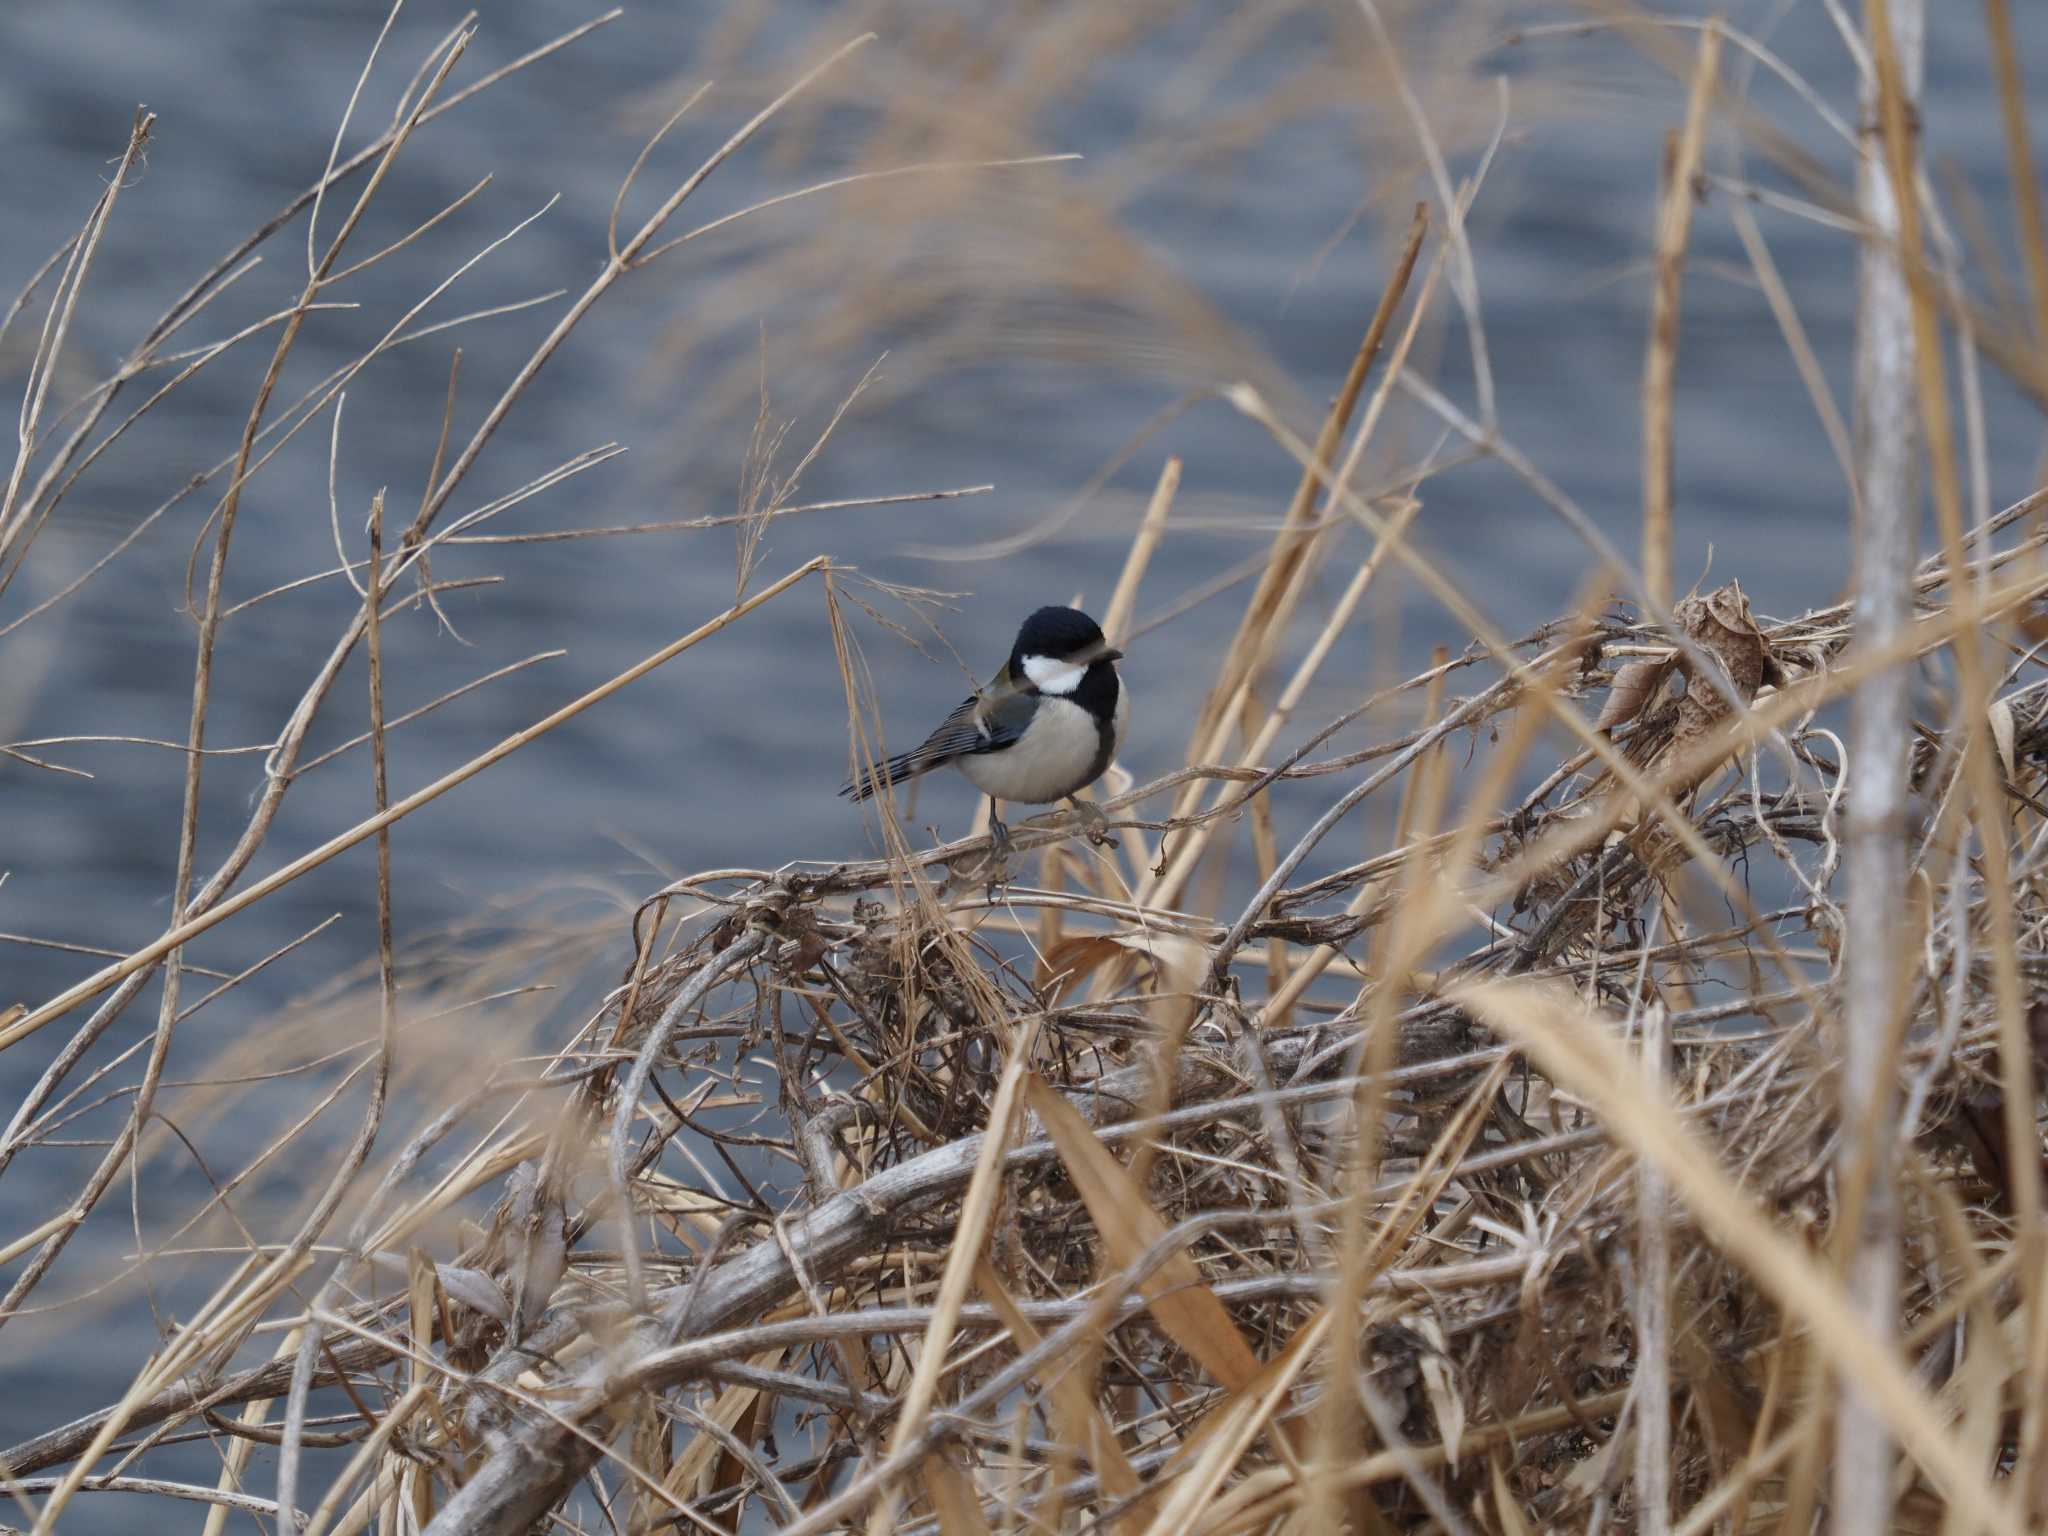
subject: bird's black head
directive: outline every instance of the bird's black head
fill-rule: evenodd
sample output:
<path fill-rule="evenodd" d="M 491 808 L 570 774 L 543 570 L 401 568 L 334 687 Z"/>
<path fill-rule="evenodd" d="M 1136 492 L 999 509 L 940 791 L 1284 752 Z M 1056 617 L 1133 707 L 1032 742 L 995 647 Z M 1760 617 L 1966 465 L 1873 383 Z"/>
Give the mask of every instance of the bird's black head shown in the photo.
<path fill-rule="evenodd" d="M 1048 695 L 1073 697 L 1088 707 L 1114 708 L 1118 684 L 1113 664 L 1122 654 L 1108 645 L 1099 626 L 1087 615 L 1070 607 L 1046 606 L 1031 614 L 1019 629 L 1007 670 L 1016 684 Z"/>
<path fill-rule="evenodd" d="M 1061 660 L 1093 661 L 1098 653 L 1107 649 L 1102 630 L 1088 615 L 1074 608 L 1047 605 L 1033 612 L 1020 627 L 1012 653 L 1013 662 L 1029 655 Z"/>

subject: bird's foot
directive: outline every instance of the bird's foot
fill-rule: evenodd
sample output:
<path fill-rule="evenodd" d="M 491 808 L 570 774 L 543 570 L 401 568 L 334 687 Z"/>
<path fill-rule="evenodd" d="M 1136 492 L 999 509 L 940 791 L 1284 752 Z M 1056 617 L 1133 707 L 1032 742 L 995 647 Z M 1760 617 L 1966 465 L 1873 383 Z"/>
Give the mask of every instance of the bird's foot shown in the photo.
<path fill-rule="evenodd" d="M 1090 844 L 1096 847 L 1116 848 L 1120 846 L 1118 840 L 1107 830 L 1105 814 L 1100 807 L 1091 801 L 1084 801 L 1076 797 L 1069 797 L 1069 803 L 1073 808 Z"/>
<path fill-rule="evenodd" d="M 981 866 L 979 877 L 985 879 L 989 898 L 993 902 L 999 889 L 1007 883 L 1009 878 L 1009 862 L 1014 846 L 1009 829 L 1002 821 L 992 819 L 990 824 L 989 847 Z"/>

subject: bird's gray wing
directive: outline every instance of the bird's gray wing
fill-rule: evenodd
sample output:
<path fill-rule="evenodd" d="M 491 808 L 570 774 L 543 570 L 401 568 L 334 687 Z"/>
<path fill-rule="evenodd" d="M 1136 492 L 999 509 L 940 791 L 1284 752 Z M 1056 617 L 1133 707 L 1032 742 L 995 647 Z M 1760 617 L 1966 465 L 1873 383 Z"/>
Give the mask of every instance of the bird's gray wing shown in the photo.
<path fill-rule="evenodd" d="M 989 694 L 971 697 L 961 703 L 918 747 L 896 756 L 841 788 L 840 794 L 859 802 L 876 794 L 890 784 L 900 784 L 961 757 L 1010 747 L 1022 736 L 1036 708 L 1035 697 L 999 682 Z"/>

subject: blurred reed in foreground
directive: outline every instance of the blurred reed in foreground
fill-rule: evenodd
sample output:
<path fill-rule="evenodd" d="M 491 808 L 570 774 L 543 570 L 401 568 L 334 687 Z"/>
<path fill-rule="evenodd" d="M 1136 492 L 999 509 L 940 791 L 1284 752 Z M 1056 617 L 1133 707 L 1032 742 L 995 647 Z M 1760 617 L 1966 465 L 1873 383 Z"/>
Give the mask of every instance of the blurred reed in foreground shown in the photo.
<path fill-rule="evenodd" d="M 0 1022 L 0 1048 L 72 1031 L 7 1127 L 0 1168 L 56 1134 L 118 1070 L 127 1109 L 76 1199 L 5 1243 L 11 1323 L 101 1202 L 142 1204 L 174 1027 L 245 979 L 184 970 L 184 945 L 356 845 L 377 847 L 377 974 L 329 978 L 294 1019 L 175 1087 L 182 1122 L 247 1115 L 275 1134 L 160 1246 L 216 1239 L 210 1295 L 172 1322 L 120 1401 L 6 1450 L 8 1481 L 41 1531 L 113 1488 L 317 1531 L 783 1530 L 1230 1532 L 1567 1531 L 2030 1531 L 2048 1521 L 2048 1333 L 2038 1078 L 2048 1060 L 2043 493 L 1966 517 L 1955 471 L 1984 430 L 1973 406 L 1951 425 L 1942 344 L 2043 397 L 2048 281 L 2038 210 L 2020 209 L 2034 309 L 1987 327 L 1907 141 L 1912 31 L 1872 4 L 1861 191 L 1831 189 L 1726 80 L 1725 55 L 1767 56 L 1739 29 L 1674 30 L 1610 15 L 1683 82 L 1655 223 L 1640 573 L 1516 446 L 1495 413 L 1467 211 L 1484 192 L 1487 143 L 1459 181 L 1370 0 L 1346 20 L 1399 104 L 1429 196 L 1396 240 L 1345 386 L 1310 422 L 1213 327 L 1183 326 L 1211 392 L 1287 454 L 1264 549 L 1222 593 L 1242 609 L 1193 719 L 1138 723 L 1187 743 L 1174 772 L 1099 786 L 1115 847 L 1091 842 L 1064 812 L 1020 823 L 1007 869 L 979 835 L 931 846 L 885 814 L 881 858 L 698 872 L 643 893 L 616 923 L 551 922 L 417 952 L 394 938 L 389 840 L 406 816 L 727 627 L 809 600 L 828 614 L 856 757 L 880 750 L 866 648 L 905 598 L 822 554 L 764 566 L 762 530 L 798 505 L 765 409 L 746 465 L 733 602 L 642 662 L 418 791 L 386 785 L 385 627 L 438 597 L 436 546 L 604 459 L 602 449 L 459 518 L 442 515 L 535 375 L 588 309 L 663 250 L 696 186 L 863 44 L 826 51 L 614 248 L 465 444 L 448 429 L 417 511 L 376 500 L 347 579 L 362 601 L 268 757 L 265 787 L 225 863 L 202 879 L 195 850 L 211 655 L 241 490 L 273 441 L 340 409 L 346 375 L 271 413 L 281 366 L 389 163 L 451 92 L 467 31 L 433 50 L 384 134 L 208 275 L 52 439 L 46 385 L 122 179 L 56 259 L 0 526 L 2 583 L 116 423 L 113 404 L 262 238 L 316 206 L 303 296 L 259 331 L 277 347 L 193 562 L 199 636 L 175 919 L 158 940 Z M 1919 515 L 1914 475 L 1932 479 L 1943 547 L 1866 562 L 1856 602 L 1761 618 L 1734 577 L 1682 595 L 1672 585 L 1670 464 L 1683 266 L 1717 122 L 1863 235 L 1867 353 L 1906 359 L 1891 395 L 1870 363 L 1853 442 L 1816 366 L 1808 376 L 1852 484 L 1860 548 Z M 1532 634 L 1507 636 L 1412 537 L 1437 473 L 1491 457 L 1590 551 L 1582 602 Z M 364 654 L 372 815 L 257 879 L 250 869 L 347 658 Z M 1367 605 L 1401 583 L 1444 605 L 1472 640 L 1412 678 L 1371 686 L 1358 637 Z M 631 956 L 566 1029 L 545 1009 L 521 1017 L 531 1054 L 482 1059 L 462 1010 L 521 1007 L 606 953 Z M 1184 467 L 1165 461 L 1105 612 L 1111 642 L 1131 643 L 1149 566 L 1175 528 Z M 368 1021 L 320 1104 L 287 1116 L 269 1063 Z M 1428 381 L 1416 349 L 1454 307 L 1474 386 L 1464 405 Z M 1728 203 L 1795 357 L 1813 361 L 1753 219 Z M 2019 57 L 1995 2 L 2016 182 L 2031 190 Z M 219 1452 L 215 1487 L 155 1477 L 153 1457 L 197 1435 Z M 1406 465 L 1383 452 L 1397 403 L 1443 433 L 1438 449 Z M 156 1028 L 116 1055 L 107 1030 L 158 979 Z M 1872 623 L 1873 567 L 1900 577 L 1890 623 Z M 1337 850 L 1375 813 L 1389 834 L 1349 862 Z M 1882 484 L 1881 450 L 1905 442 L 1906 488 Z M 1861 1458 L 1879 1471 L 1855 1490 L 1826 1474 Z M 1255 891 L 1213 876 L 1234 851 Z M 1308 809 L 1284 836 L 1274 799 Z"/>

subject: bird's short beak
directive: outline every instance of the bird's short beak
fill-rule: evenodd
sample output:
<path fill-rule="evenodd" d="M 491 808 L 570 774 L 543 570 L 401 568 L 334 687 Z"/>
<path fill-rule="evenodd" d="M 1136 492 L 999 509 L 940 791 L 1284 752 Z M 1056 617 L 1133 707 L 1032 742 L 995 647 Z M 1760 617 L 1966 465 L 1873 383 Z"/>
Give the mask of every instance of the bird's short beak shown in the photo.
<path fill-rule="evenodd" d="M 1113 662 L 1123 659 L 1124 653 L 1120 650 L 1112 648 L 1106 648 L 1100 655 L 1098 659 L 1102 661 Z"/>

